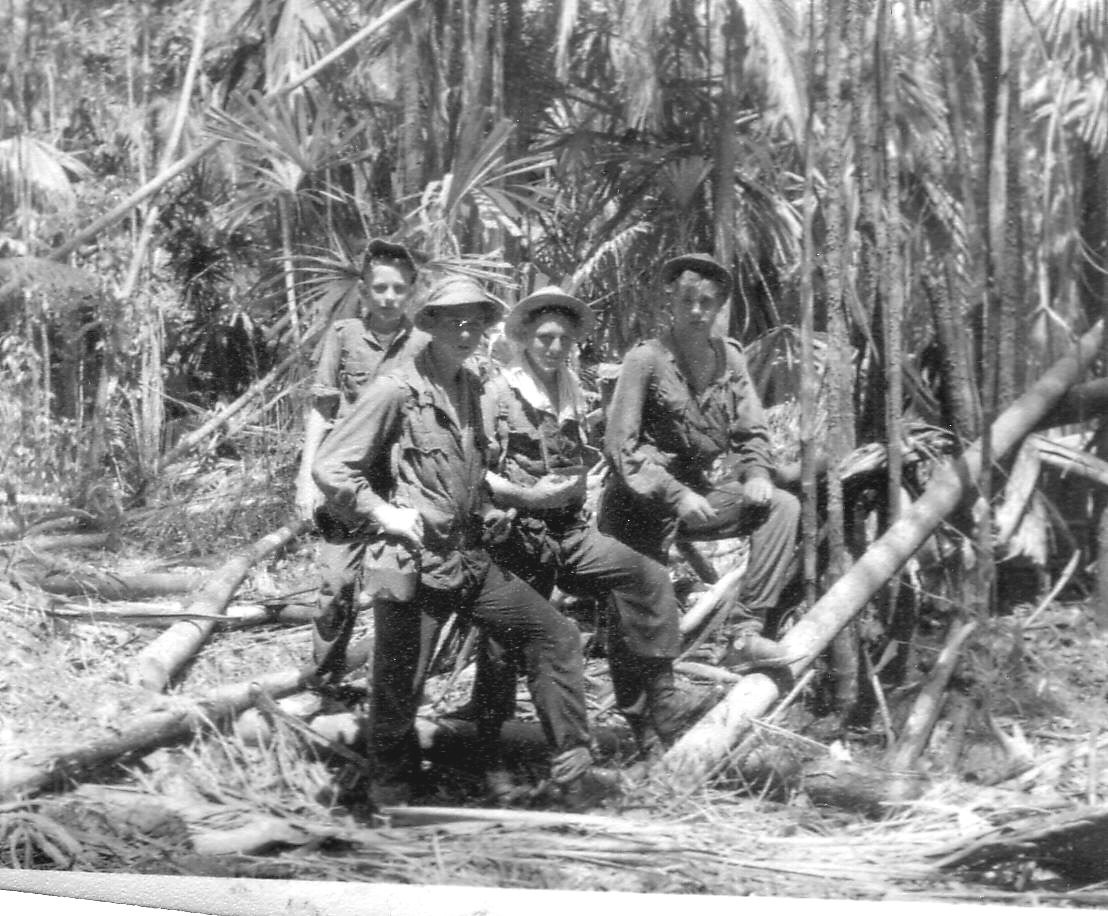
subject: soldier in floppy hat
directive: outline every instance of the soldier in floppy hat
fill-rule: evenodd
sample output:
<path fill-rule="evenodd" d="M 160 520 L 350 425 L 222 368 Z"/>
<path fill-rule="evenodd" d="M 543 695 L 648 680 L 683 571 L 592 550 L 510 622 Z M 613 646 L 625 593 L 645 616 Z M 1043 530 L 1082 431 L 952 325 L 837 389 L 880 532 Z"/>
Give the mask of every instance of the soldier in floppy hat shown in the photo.
<path fill-rule="evenodd" d="M 663 563 L 669 539 L 674 535 L 694 541 L 750 536 L 749 565 L 731 615 L 734 640 L 726 664 L 787 665 L 777 643 L 761 634 L 767 617 L 774 617 L 783 590 L 796 573 L 795 552 L 799 504 L 794 495 L 776 488 L 772 480 L 772 461 L 763 411 L 738 341 L 716 336 L 713 324 L 733 285 L 730 271 L 708 254 L 688 254 L 665 261 L 660 277 L 672 321 L 668 331 L 631 349 L 624 359 L 608 411 L 605 448 L 613 469 L 603 496 L 599 522 L 601 530 Z M 720 480 L 708 476 L 718 458 L 726 468 Z"/>
<path fill-rule="evenodd" d="M 378 805 L 402 799 L 420 771 L 414 725 L 423 674 L 422 634 L 428 621 L 441 622 L 454 612 L 525 660 L 531 694 L 551 751 L 551 779 L 575 805 L 605 783 L 592 767 L 584 692 L 584 672 L 576 628 L 523 581 L 500 570 L 483 547 L 483 522 L 491 515 L 485 478 L 488 445 L 482 413 L 480 379 L 465 366 L 491 325 L 501 317 L 502 307 L 473 280 L 452 277 L 435 287 L 417 309 L 413 321 L 430 335 L 428 346 L 407 365 L 374 381 L 322 445 L 313 469 L 315 480 L 327 496 L 327 507 L 367 539 L 381 537 L 404 542 L 416 555 L 420 574 L 409 604 L 378 596 L 374 601 L 375 636 L 369 730 L 369 755 L 374 767 L 373 802 Z"/>
<path fill-rule="evenodd" d="M 361 315 L 336 321 L 325 332 L 311 390 L 311 404 L 306 420 L 296 499 L 300 517 L 314 520 L 322 536 L 318 560 L 321 571 L 318 614 L 313 629 L 313 658 L 322 674 L 341 678 L 347 642 L 355 621 L 355 583 L 364 555 L 364 543 L 321 506 L 323 497 L 311 477 L 312 465 L 321 443 L 337 420 L 348 414 L 361 391 L 379 374 L 411 359 L 427 342 L 426 334 L 415 329 L 406 312 L 417 278 L 416 262 L 406 246 L 375 237 L 369 242 L 363 257 L 359 284 Z"/>
<path fill-rule="evenodd" d="M 618 699 L 631 698 L 622 708 L 645 751 L 649 725 L 666 746 L 677 737 L 681 713 L 671 665 L 680 648 L 678 606 L 666 567 L 596 530 L 585 507 L 586 473 L 599 456 L 585 440 L 585 400 L 579 381 L 567 362 L 578 341 L 594 327 L 593 313 L 581 300 L 549 285 L 524 298 L 511 309 L 504 330 L 515 346 L 511 362 L 486 382 L 484 404 L 490 463 L 486 477 L 497 505 L 515 510 L 516 516 L 507 538 L 489 548 L 495 561 L 549 598 L 555 585 L 570 595 L 606 599 L 611 596 L 614 616 L 609 648 L 610 670 Z M 479 655 L 473 705 L 484 745 L 492 747 L 504 721 L 514 713 L 516 662 L 491 640 Z M 508 796 L 512 789 L 506 772 L 492 771 L 489 789 L 494 796 Z M 630 707 L 641 693 L 645 701 L 635 708 Z"/>

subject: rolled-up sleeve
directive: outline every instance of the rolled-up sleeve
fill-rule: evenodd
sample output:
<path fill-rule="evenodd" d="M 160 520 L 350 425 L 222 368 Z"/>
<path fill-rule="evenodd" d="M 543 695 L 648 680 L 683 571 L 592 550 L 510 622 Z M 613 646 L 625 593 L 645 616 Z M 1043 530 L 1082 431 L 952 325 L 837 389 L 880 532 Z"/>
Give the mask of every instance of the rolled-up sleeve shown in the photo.
<path fill-rule="evenodd" d="M 397 440 L 407 392 L 402 382 L 390 377 L 383 377 L 372 382 L 362 393 L 351 411 L 337 423 L 322 444 L 313 464 L 312 472 L 314 480 L 326 497 L 328 509 L 348 525 L 355 527 L 372 521 L 372 511 L 387 502 L 386 497 L 374 490 L 371 482 L 386 478 L 383 471 L 390 459 L 392 445 Z"/>
<path fill-rule="evenodd" d="M 631 491 L 644 498 L 663 501 L 668 507 L 675 508 L 681 497 L 690 490 L 666 470 L 670 459 L 644 436 L 644 417 L 649 402 L 651 381 L 655 373 L 655 355 L 648 347 L 636 347 L 627 354 L 621 367 L 607 414 L 605 437 L 605 451 L 614 471 Z"/>

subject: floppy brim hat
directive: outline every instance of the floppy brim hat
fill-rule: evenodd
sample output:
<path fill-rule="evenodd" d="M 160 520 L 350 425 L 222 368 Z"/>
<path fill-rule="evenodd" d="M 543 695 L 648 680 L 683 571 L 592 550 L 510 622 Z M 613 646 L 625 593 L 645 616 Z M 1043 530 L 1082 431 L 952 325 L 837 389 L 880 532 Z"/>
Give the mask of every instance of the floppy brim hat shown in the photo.
<path fill-rule="evenodd" d="M 512 339 L 522 341 L 525 334 L 524 328 L 534 314 L 544 309 L 564 310 L 574 315 L 577 321 L 579 335 L 584 336 L 591 332 L 595 324 L 595 315 L 585 303 L 556 286 L 547 286 L 535 291 L 522 299 L 512 307 L 505 321 L 505 334 Z"/>
<path fill-rule="evenodd" d="M 363 272 L 369 267 L 372 262 L 379 259 L 399 261 L 407 264 L 414 275 L 417 271 L 416 259 L 411 251 L 404 245 L 381 238 L 375 238 L 370 240 L 365 250 L 362 263 Z"/>
<path fill-rule="evenodd" d="M 710 255 L 703 253 L 693 253 L 672 258 L 664 263 L 661 272 L 661 279 L 664 284 L 670 283 L 686 270 L 691 270 L 705 277 L 715 280 L 721 284 L 725 296 L 729 294 L 733 285 L 733 280 L 730 272 L 718 261 Z"/>
<path fill-rule="evenodd" d="M 427 311 L 432 310 L 450 309 L 465 305 L 476 304 L 484 308 L 486 325 L 492 325 L 502 318 L 505 310 L 503 304 L 484 290 L 477 282 L 467 277 L 453 277 L 442 281 L 432 288 L 422 303 L 418 306 L 413 315 L 413 323 L 422 330 L 427 330 Z"/>

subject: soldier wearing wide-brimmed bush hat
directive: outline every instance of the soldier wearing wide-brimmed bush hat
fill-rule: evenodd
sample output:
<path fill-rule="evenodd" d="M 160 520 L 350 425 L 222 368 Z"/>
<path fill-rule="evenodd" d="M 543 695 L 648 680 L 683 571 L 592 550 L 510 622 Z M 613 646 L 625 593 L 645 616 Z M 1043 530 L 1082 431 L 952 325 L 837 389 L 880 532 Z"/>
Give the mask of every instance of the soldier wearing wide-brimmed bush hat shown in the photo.
<path fill-rule="evenodd" d="M 535 317 L 544 312 L 562 313 L 574 322 L 577 338 L 587 336 L 595 327 L 595 316 L 591 309 L 580 299 L 563 291 L 559 286 L 549 285 L 536 290 L 516 303 L 510 310 L 505 321 L 504 332 L 510 338 L 518 342 L 523 341 L 527 326 L 531 324 Z"/>
<path fill-rule="evenodd" d="M 645 753 L 663 749 L 676 739 L 686 713 L 674 681 L 672 661 L 681 650 L 678 605 L 666 566 L 597 531 L 586 506 L 587 474 L 600 458 L 586 441 L 587 402 L 570 360 L 579 340 L 594 329 L 595 317 L 586 303 L 556 286 L 543 286 L 513 305 L 505 321 L 505 335 L 516 344 L 510 361 L 486 381 L 484 408 L 487 434 L 491 442 L 490 469 L 486 478 L 497 505 L 517 513 L 508 535 L 488 548 L 495 561 L 548 598 L 556 587 L 573 597 L 593 599 L 610 608 L 608 660 L 617 703 Z M 519 661 L 492 640 L 484 639 L 478 652 L 473 704 L 480 742 L 491 747 L 514 708 Z M 490 791 L 497 798 L 510 797 L 517 790 L 507 769 L 490 772 Z"/>
<path fill-rule="evenodd" d="M 434 284 L 425 298 L 416 305 L 412 318 L 415 327 L 426 331 L 438 315 L 460 310 L 467 305 L 476 305 L 481 311 L 485 329 L 491 327 L 503 318 L 505 307 L 501 301 L 489 293 L 482 285 L 472 278 L 464 276 L 449 276 Z"/>

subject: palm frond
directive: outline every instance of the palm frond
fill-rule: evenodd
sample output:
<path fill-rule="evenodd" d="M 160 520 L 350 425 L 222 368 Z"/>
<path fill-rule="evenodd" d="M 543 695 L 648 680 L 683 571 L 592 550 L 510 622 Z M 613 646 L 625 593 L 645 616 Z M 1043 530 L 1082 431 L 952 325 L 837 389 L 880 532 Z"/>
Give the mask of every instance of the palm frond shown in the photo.
<path fill-rule="evenodd" d="M 651 226 L 645 222 L 636 222 L 610 237 L 603 240 L 592 254 L 582 262 L 564 284 L 566 291 L 573 293 L 598 272 L 601 265 L 607 260 L 617 264 L 627 259 L 627 254 L 639 238 L 651 232 Z"/>
<path fill-rule="evenodd" d="M 798 142 L 803 136 L 807 116 L 805 82 L 802 64 L 798 56 L 799 40 L 799 17 L 793 3 L 780 0 L 730 0 L 742 14 L 760 55 L 765 61 L 765 82 L 767 93 L 790 128 L 792 138 Z"/>
<path fill-rule="evenodd" d="M 75 201 L 73 181 L 88 177 L 92 173 L 81 161 L 50 144 L 25 134 L 21 134 L 0 140 L 0 180 L 19 193 L 19 189 L 26 189 L 33 205 L 72 205 Z"/>

